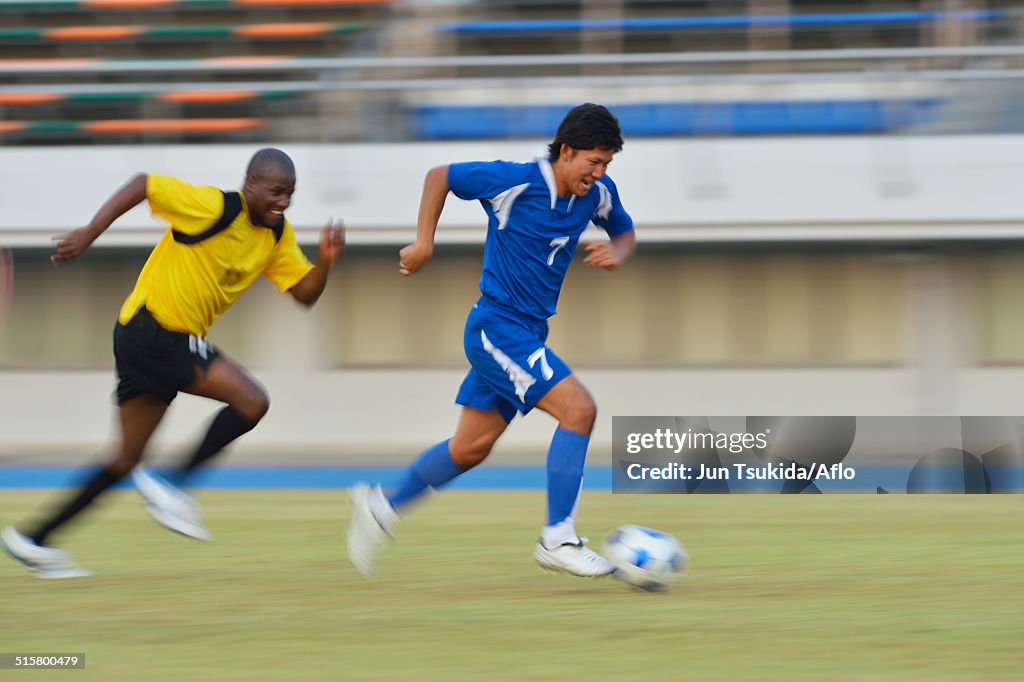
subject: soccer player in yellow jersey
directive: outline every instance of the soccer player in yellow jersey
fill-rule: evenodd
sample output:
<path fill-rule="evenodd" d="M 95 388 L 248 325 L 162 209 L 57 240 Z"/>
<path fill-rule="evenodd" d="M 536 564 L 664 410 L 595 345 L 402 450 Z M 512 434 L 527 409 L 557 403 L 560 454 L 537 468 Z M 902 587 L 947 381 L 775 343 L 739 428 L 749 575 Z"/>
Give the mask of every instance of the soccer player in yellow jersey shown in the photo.
<path fill-rule="evenodd" d="M 130 473 L 152 516 L 167 528 L 197 539 L 210 539 L 191 497 L 180 489 L 196 469 L 258 423 L 270 407 L 268 396 L 245 369 L 205 341 L 208 328 L 260 274 L 301 303 L 311 307 L 323 292 L 330 269 L 344 250 L 344 227 L 329 222 L 321 233 L 316 264 L 310 262 L 299 249 L 292 227 L 284 217 L 296 186 L 294 163 L 280 149 L 261 149 L 250 159 L 241 192 L 189 184 L 171 176 L 138 174 L 106 200 L 88 225 L 60 237 L 53 258 L 55 263 L 77 259 L 116 219 L 146 199 L 153 213 L 171 225 L 145 263 L 134 289 L 121 308 L 114 334 L 120 438 L 107 462 L 90 475 L 76 494 L 32 531 L 24 534 L 11 525 L 0 534 L 5 549 L 41 578 L 75 577 L 92 574 L 74 564 L 67 552 L 46 545 L 49 535 L 89 506 L 95 498 Z M 181 391 L 221 401 L 226 405 L 215 417 L 202 442 L 185 463 L 167 481 L 138 467 L 146 446 L 176 394 Z"/>

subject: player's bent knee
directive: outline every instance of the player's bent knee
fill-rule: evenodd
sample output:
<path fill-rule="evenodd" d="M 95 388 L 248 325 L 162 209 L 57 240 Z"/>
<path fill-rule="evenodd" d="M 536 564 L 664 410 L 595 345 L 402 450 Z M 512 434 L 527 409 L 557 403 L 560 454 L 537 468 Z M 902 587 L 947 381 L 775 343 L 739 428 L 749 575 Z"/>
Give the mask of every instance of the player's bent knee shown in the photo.
<path fill-rule="evenodd" d="M 241 405 L 237 405 L 235 408 L 245 419 L 253 423 L 260 422 L 269 410 L 270 405 L 269 396 L 265 393 L 261 392 Z"/>
<path fill-rule="evenodd" d="M 455 463 L 464 470 L 473 468 L 483 462 L 489 454 L 489 452 L 485 453 L 475 452 L 452 452 L 452 458 Z"/>
<path fill-rule="evenodd" d="M 453 461 L 463 469 L 469 469 L 475 467 L 486 459 L 489 455 L 493 447 L 494 441 L 487 439 L 478 441 L 462 446 L 453 440 L 448 447 Z"/>
<path fill-rule="evenodd" d="M 269 410 L 270 405 L 270 401 L 269 397 L 266 393 L 262 393 L 261 397 L 256 406 L 256 409 L 259 419 L 266 415 Z"/>
<path fill-rule="evenodd" d="M 236 410 L 247 420 L 253 423 L 259 422 L 268 412 L 270 405 L 270 398 L 268 392 L 258 383 L 250 378 L 247 384 L 247 388 L 236 402 L 232 403 Z"/>
<path fill-rule="evenodd" d="M 560 426 L 577 432 L 589 434 L 591 432 L 596 421 L 597 410 L 595 402 L 587 395 L 585 399 L 580 399 L 567 409 L 560 420 Z"/>

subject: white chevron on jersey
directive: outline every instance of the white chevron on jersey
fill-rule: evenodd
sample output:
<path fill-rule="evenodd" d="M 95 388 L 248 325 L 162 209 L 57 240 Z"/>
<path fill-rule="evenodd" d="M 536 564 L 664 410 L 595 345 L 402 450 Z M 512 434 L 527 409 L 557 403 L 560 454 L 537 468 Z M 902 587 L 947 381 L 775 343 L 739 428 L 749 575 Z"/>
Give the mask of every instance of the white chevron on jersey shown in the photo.
<path fill-rule="evenodd" d="M 599 218 L 607 220 L 613 205 L 611 193 L 601 181 L 596 181 L 595 184 L 599 191 L 600 195 L 599 202 L 594 214 Z"/>
<path fill-rule="evenodd" d="M 498 230 L 504 229 L 507 224 L 514 202 L 523 191 L 529 187 L 530 183 L 527 182 L 510 188 L 494 197 L 489 200 L 498 222 Z"/>

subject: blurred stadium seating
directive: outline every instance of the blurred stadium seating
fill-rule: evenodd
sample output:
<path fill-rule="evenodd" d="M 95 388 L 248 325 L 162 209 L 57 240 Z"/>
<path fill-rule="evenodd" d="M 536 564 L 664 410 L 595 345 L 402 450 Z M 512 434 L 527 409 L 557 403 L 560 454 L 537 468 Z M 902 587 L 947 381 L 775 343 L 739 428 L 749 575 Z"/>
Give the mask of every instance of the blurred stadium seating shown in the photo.
<path fill-rule="evenodd" d="M 247 141 L 276 135 L 276 122 L 298 122 L 315 107 L 309 92 L 233 86 L 250 65 L 260 64 L 268 83 L 285 83 L 304 73 L 290 69 L 266 69 L 269 63 L 310 56 L 336 56 L 351 53 L 389 10 L 389 0 L 71 0 L 48 1 L 2 0 L 0 4 L 0 143 L 65 143 L 134 141 Z M 141 70 L 136 78 L 118 69 L 128 63 Z M 117 64 L 118 71 L 105 71 L 103 65 Z"/>
<path fill-rule="evenodd" d="M 1011 2 L 819 2 L 795 0 L 762 3 L 628 0 L 402 2 L 379 0 L 0 0 L 0 144 L 289 141 L 298 142 L 465 139 L 547 136 L 559 112 L 597 90 L 622 118 L 628 135 L 679 136 L 845 134 L 1019 129 L 1020 96 L 1010 96 L 1024 52 L 1019 46 L 1020 9 Z M 993 87 L 972 84 L 974 72 Z M 998 111 L 979 116 L 981 105 Z"/>

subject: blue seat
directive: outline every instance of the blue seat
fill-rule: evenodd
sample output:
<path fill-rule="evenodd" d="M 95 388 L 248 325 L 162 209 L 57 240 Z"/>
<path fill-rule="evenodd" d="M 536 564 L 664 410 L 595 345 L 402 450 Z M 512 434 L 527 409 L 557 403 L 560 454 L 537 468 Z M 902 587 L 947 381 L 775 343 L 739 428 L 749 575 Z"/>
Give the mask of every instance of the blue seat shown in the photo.
<path fill-rule="evenodd" d="M 934 121 L 944 101 L 939 97 L 913 99 L 817 100 L 762 100 L 727 102 L 655 102 L 614 105 L 610 107 L 619 119 L 626 136 L 753 135 L 841 134 L 876 133 L 903 129 Z M 414 138 L 426 140 L 550 137 L 571 104 L 554 105 L 426 105 L 413 108 L 411 114 L 411 133 Z"/>

